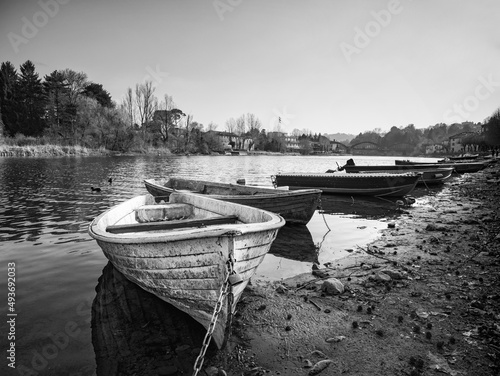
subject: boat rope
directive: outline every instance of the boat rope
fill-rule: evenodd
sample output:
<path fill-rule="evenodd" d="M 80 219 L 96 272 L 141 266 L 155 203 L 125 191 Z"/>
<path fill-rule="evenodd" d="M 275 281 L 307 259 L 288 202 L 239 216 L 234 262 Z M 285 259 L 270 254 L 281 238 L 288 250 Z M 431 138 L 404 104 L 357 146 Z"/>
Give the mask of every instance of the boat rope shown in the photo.
<path fill-rule="evenodd" d="M 233 273 L 234 261 L 231 256 L 226 264 L 226 274 L 222 285 L 220 291 L 219 296 L 213 311 L 212 318 L 204 338 L 200 352 L 194 364 L 193 368 L 193 372 L 192 376 L 197 376 L 202 367 L 204 360 L 205 355 L 212 337 L 219 315 L 223 306 L 224 298 L 228 291 L 230 286 L 229 281 L 229 275 Z"/>

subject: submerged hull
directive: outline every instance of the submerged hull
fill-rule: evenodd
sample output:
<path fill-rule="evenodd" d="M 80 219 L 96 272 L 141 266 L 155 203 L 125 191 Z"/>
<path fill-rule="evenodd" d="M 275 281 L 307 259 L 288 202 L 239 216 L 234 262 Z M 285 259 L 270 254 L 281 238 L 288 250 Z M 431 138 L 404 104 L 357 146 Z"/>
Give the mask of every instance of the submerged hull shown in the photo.
<path fill-rule="evenodd" d="M 172 195 L 170 202 L 187 204 L 195 206 L 197 212 L 205 211 L 225 215 L 232 214 L 238 217 L 239 223 L 170 230 L 165 231 L 137 232 L 114 234 L 106 230 L 111 226 L 120 225 L 127 213 L 143 205 L 150 205 L 155 201 L 152 196 L 139 196 L 107 211 L 93 221 L 89 228 L 90 235 L 96 239 L 104 254 L 125 277 L 147 291 L 187 313 L 205 327 L 209 327 L 213 311 L 223 285 L 228 275 L 227 262 L 231 259 L 235 260 L 233 270 L 241 276 L 243 282 L 231 288 L 233 299 L 232 306 L 228 306 L 227 299 L 224 299 L 221 312 L 213 333 L 213 337 L 218 347 L 223 345 L 228 315 L 232 313 L 244 289 L 269 250 L 278 231 L 285 223 L 281 217 L 268 212 L 196 196 L 176 193 Z"/>
<path fill-rule="evenodd" d="M 286 185 L 293 189 L 314 188 L 321 189 L 324 193 L 337 194 L 362 195 L 377 196 L 403 196 L 409 194 L 415 187 L 421 174 L 412 173 L 402 174 L 386 174 L 382 173 L 364 174 L 347 174 L 321 173 L 303 174 L 297 173 L 295 174 L 277 174 L 275 178 L 278 186 Z"/>
<path fill-rule="evenodd" d="M 273 212 L 279 214 L 289 223 L 303 224 L 307 224 L 314 213 L 320 202 L 321 191 L 317 189 L 307 189 L 294 191 L 219 183 L 192 180 L 186 179 L 173 178 L 166 180 L 160 180 L 148 179 L 144 181 L 146 187 L 149 193 L 156 197 L 163 198 L 167 197 L 173 192 L 177 190 L 187 190 L 193 193 L 204 195 L 220 200 L 253 207 Z"/>

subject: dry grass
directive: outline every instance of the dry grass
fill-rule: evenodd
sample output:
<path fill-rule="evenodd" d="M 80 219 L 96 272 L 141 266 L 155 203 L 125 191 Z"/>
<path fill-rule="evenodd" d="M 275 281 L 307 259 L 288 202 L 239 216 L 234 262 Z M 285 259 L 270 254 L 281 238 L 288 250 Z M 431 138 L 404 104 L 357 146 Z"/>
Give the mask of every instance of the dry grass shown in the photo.
<path fill-rule="evenodd" d="M 45 156 L 66 156 L 89 155 L 90 151 L 86 147 L 78 146 L 64 146 L 48 144 L 38 145 L 24 145 L 26 146 L 8 145 L 4 144 L 0 146 L 0 156 L 13 156 L 22 157 Z"/>

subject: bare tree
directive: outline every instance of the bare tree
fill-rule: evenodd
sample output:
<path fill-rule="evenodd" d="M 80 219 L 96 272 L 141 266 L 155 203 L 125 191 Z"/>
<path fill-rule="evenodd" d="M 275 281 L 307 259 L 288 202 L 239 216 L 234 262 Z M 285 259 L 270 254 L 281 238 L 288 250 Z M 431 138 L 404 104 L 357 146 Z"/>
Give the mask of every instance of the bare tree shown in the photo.
<path fill-rule="evenodd" d="M 67 85 L 69 102 L 72 104 L 76 104 L 77 99 L 81 96 L 83 91 L 85 87 L 88 83 L 86 74 L 82 72 L 77 72 L 70 69 L 66 69 L 62 71 L 66 85 Z"/>
<path fill-rule="evenodd" d="M 207 126 L 207 131 L 215 131 L 217 129 L 218 125 L 212 122 L 210 122 Z"/>
<path fill-rule="evenodd" d="M 126 95 L 122 102 L 121 106 L 127 117 L 128 123 L 132 128 L 135 122 L 135 114 L 134 101 L 132 88 L 128 87 Z"/>
<path fill-rule="evenodd" d="M 245 133 L 246 129 L 245 119 L 245 115 L 242 115 L 236 119 L 236 124 L 235 133 L 238 133 L 236 134 L 241 135 Z"/>
<path fill-rule="evenodd" d="M 260 120 L 253 114 L 252 113 L 248 113 L 246 116 L 246 122 L 248 131 L 250 131 L 255 130 L 260 131 L 262 124 Z"/>
<path fill-rule="evenodd" d="M 163 106 L 164 111 L 165 109 L 164 116 L 164 128 L 162 132 L 163 134 L 164 132 L 164 138 L 165 142 L 168 142 L 169 134 L 170 130 L 174 125 L 172 121 L 172 115 L 171 111 L 175 108 L 175 104 L 172 97 L 165 93 L 164 97 Z"/>
<path fill-rule="evenodd" d="M 140 125 L 142 126 L 152 120 L 154 112 L 157 106 L 157 100 L 154 94 L 155 89 L 152 84 L 152 81 L 147 81 L 143 84 L 136 84 L 135 91 L 135 97 L 137 105 L 140 121 Z"/>
<path fill-rule="evenodd" d="M 227 132 L 234 133 L 236 129 L 236 121 L 235 119 L 231 117 L 231 118 L 227 120 L 225 124 Z"/>

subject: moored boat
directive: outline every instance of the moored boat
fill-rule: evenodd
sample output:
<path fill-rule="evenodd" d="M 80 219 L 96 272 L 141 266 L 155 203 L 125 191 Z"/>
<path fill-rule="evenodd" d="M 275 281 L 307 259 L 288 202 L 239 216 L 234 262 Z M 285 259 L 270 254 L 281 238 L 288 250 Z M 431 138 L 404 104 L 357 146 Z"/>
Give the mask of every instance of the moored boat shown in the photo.
<path fill-rule="evenodd" d="M 152 195 L 138 196 L 115 206 L 95 218 L 89 226 L 89 233 L 97 242 L 105 255 L 124 276 L 142 288 L 187 313 L 208 329 L 214 321 L 212 316 L 216 305 L 220 308 L 219 318 L 212 327 L 214 340 L 218 347 L 222 347 L 224 343 L 226 326 L 244 289 L 269 250 L 278 231 L 285 223 L 283 218 L 271 212 L 209 198 L 205 196 L 182 193 L 172 193 L 167 203 L 157 203 Z M 223 293 L 229 288 L 229 294 Z"/>
<path fill-rule="evenodd" d="M 454 167 L 425 168 L 401 168 L 401 166 L 393 165 L 346 165 L 342 168 L 348 173 L 371 173 L 375 172 L 388 173 L 399 173 L 416 172 L 421 173 L 420 179 L 418 180 L 417 184 L 422 185 L 433 185 L 442 184 L 451 177 L 454 170 Z"/>
<path fill-rule="evenodd" d="M 454 156 L 449 156 L 444 159 L 444 161 L 449 160 L 455 161 L 472 160 L 477 159 L 479 156 L 479 154 L 462 154 L 464 155 Z"/>
<path fill-rule="evenodd" d="M 479 171 L 485 168 L 489 163 L 485 161 L 463 162 L 440 163 L 428 162 L 415 162 L 407 160 L 395 160 L 395 164 L 399 166 L 412 166 L 419 169 L 423 168 L 427 169 L 430 168 L 453 167 L 456 173 L 471 173 Z M 405 167 L 409 169 L 412 167 Z"/>
<path fill-rule="evenodd" d="M 146 179 L 144 183 L 149 193 L 156 197 L 168 197 L 172 192 L 180 190 L 208 196 L 212 198 L 243 205 L 247 205 L 279 214 L 289 223 L 304 224 L 308 223 L 314 213 L 320 202 L 321 190 L 316 189 L 292 190 L 287 190 L 249 186 L 237 184 L 232 184 L 177 178 L 173 178 L 167 179 Z"/>
<path fill-rule="evenodd" d="M 362 174 L 316 173 L 299 173 L 277 174 L 274 177 L 277 186 L 287 185 L 292 189 L 314 188 L 321 189 L 324 193 L 339 194 L 379 196 L 404 196 L 410 193 L 415 187 L 421 175 L 420 173 L 409 172 L 398 174 L 380 173 Z"/>

